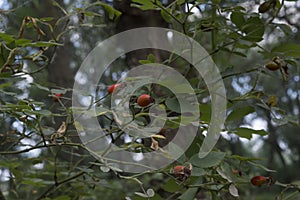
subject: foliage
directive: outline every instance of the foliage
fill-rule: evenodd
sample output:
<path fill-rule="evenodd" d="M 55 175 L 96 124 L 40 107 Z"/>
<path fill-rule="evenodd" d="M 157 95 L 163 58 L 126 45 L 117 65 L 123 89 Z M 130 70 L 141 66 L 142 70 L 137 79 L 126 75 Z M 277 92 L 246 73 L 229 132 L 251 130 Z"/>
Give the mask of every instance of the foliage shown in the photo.
<path fill-rule="evenodd" d="M 202 80 L 194 78 L 192 69 L 182 60 L 171 55 L 160 63 L 172 63 L 188 80 L 196 92 L 201 111 L 199 132 L 186 152 L 171 166 L 147 173 L 131 174 L 123 172 L 106 160 L 97 160 L 90 155 L 94 153 L 80 142 L 77 131 L 82 127 L 71 114 L 81 111 L 70 105 L 73 89 L 62 85 L 55 85 L 46 81 L 51 65 L 55 59 L 66 59 L 57 54 L 58 49 L 67 46 L 67 39 L 77 34 L 90 34 L 87 41 L 81 41 L 74 53 L 75 70 L 80 64 L 81 60 L 91 48 L 83 48 L 96 43 L 91 39 L 102 31 L 113 27 L 122 16 L 122 13 L 107 3 L 96 1 L 89 3 L 82 1 L 76 5 L 52 1 L 51 7 L 63 16 L 42 17 L 20 12 L 21 6 L 0 13 L 9 20 L 17 12 L 18 27 L 14 26 L 0 33 L 0 92 L 0 115 L 1 119 L 0 138 L 0 190 L 4 199 L 53 199 L 57 200 L 80 199 L 165 199 L 246 199 L 264 192 L 271 199 L 294 199 L 300 197 L 300 176 L 295 172 L 299 168 L 300 156 L 299 137 L 294 133 L 299 133 L 299 73 L 300 45 L 295 43 L 299 37 L 299 22 L 292 24 L 288 9 L 297 3 L 292 1 L 269 0 L 258 4 L 247 2 L 238 4 L 234 1 L 195 1 L 175 0 L 168 4 L 155 0 L 133 0 L 130 6 L 145 11 L 158 11 L 170 27 L 195 39 L 205 47 L 220 69 L 227 91 L 228 112 L 219 144 L 205 157 L 200 159 L 198 155 L 199 147 L 203 141 L 211 120 L 211 105 L 208 90 Z M 126 150 L 147 152 L 159 149 L 166 137 L 165 133 L 161 132 L 152 137 L 148 145 L 135 138 L 128 142 L 124 139 L 126 135 L 118 126 L 110 110 L 110 94 L 105 90 L 128 70 L 124 60 L 120 59 L 111 64 L 119 67 L 110 67 L 106 76 L 101 79 L 95 96 L 90 105 L 97 107 L 96 116 L 110 139 Z M 180 107 L 174 95 L 166 88 L 159 88 L 161 96 L 157 95 L 155 85 L 145 85 L 133 94 L 130 104 L 134 119 L 141 125 L 148 125 L 149 107 L 141 108 L 135 101 L 143 93 L 151 94 L 167 112 L 170 117 L 164 128 L 167 133 L 174 133 L 180 125 L 190 123 L 191 119 L 180 115 Z M 178 180 L 170 171 L 174 166 L 191 164 L 193 167 L 187 180 Z M 251 185 L 251 178 L 258 175 L 267 176 L 270 181 L 259 188 Z M 155 54 L 150 54 L 139 62 L 143 64 L 159 62 Z M 256 117 L 268 125 L 264 128 L 255 128 L 252 123 Z M 271 61 L 278 65 L 278 70 L 272 72 L 264 66 Z M 251 147 L 251 141 L 254 146 L 264 142 L 256 152 Z M 243 139 L 248 139 L 248 144 L 242 143 Z M 76 41 L 70 39 L 76 48 Z M 102 39 L 108 36 L 102 33 Z M 72 66 L 60 66 L 68 69 Z M 42 6 L 35 2 L 36 7 Z"/>

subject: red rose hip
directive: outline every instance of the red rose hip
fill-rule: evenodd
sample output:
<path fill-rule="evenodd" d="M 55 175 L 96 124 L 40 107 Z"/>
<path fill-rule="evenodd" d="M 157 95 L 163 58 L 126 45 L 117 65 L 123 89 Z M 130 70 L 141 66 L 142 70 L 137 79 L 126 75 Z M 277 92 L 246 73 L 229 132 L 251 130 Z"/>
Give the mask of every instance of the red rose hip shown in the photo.
<path fill-rule="evenodd" d="M 110 86 L 109 85 L 108 92 L 109 94 L 113 93 L 113 92 L 116 88 L 117 86 L 118 88 L 119 84 L 114 84 Z"/>
<path fill-rule="evenodd" d="M 260 186 L 267 182 L 269 179 L 269 177 L 261 176 L 256 176 L 251 179 L 251 183 L 255 186 Z"/>
<path fill-rule="evenodd" d="M 172 171 L 173 174 L 184 174 L 184 170 L 185 166 L 179 165 L 177 166 L 175 166 Z"/>
<path fill-rule="evenodd" d="M 171 169 L 171 173 L 174 175 L 176 179 L 180 181 L 184 181 L 189 178 L 190 174 L 191 175 L 192 166 L 191 163 L 188 167 L 186 166 L 181 165 L 175 166 L 175 167 Z"/>
<path fill-rule="evenodd" d="M 148 106 L 149 104 L 154 102 L 154 100 L 150 95 L 146 94 L 142 94 L 142 95 L 138 97 L 137 102 L 139 106 L 144 107 Z"/>
<path fill-rule="evenodd" d="M 54 94 L 53 97 L 53 101 L 55 102 L 59 101 L 57 100 L 59 99 L 64 95 L 61 93 L 56 93 L 58 94 Z"/>

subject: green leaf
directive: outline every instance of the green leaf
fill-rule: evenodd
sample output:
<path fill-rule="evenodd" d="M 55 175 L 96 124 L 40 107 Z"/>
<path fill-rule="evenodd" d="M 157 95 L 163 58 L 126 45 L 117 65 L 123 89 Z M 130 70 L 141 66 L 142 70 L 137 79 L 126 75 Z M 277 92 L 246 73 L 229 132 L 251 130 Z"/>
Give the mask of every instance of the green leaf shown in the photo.
<path fill-rule="evenodd" d="M 0 160 L 0 166 L 3 167 L 11 169 L 19 167 L 19 166 L 22 164 L 15 159 L 8 162 L 9 161 L 2 159 L 4 160 Z"/>
<path fill-rule="evenodd" d="M 250 161 L 247 162 L 255 166 L 268 172 L 276 172 L 276 170 L 273 170 L 266 167 L 260 164 Z"/>
<path fill-rule="evenodd" d="M 205 122 L 209 122 L 211 118 L 211 104 L 202 104 L 198 107 L 200 107 L 200 120 Z"/>
<path fill-rule="evenodd" d="M 0 108 L 0 110 L 7 111 L 7 110 L 10 111 L 21 111 L 25 110 L 27 111 L 29 110 L 30 112 L 31 107 L 28 105 L 19 105 L 7 103 L 6 105 L 2 105 Z"/>
<path fill-rule="evenodd" d="M 227 153 L 221 152 L 212 151 L 205 157 L 200 159 L 198 155 L 199 154 L 195 154 L 195 155 L 191 157 L 190 161 L 189 161 L 191 164 L 201 168 L 206 168 L 216 166 L 220 164 L 220 163 L 224 158 L 226 154 Z"/>
<path fill-rule="evenodd" d="M 96 2 L 91 4 L 89 7 L 97 6 L 101 6 L 105 11 L 107 14 L 108 12 L 108 16 L 110 20 L 117 21 L 121 15 L 122 13 L 111 6 L 105 3 L 98 1 Z"/>
<path fill-rule="evenodd" d="M 13 84 L 11 82 L 8 82 L 0 84 L 0 89 L 3 89 L 11 86 Z"/>
<path fill-rule="evenodd" d="M 191 112 L 191 116 L 185 116 L 181 115 L 183 116 L 173 117 L 168 117 L 167 121 L 166 122 L 166 126 L 170 128 L 178 128 L 179 126 L 183 126 L 191 124 L 197 123 L 198 126 L 198 119 L 196 119 L 194 115 L 193 117 Z"/>
<path fill-rule="evenodd" d="M 52 112 L 48 110 L 26 110 L 28 109 L 22 111 L 27 114 L 31 114 L 41 116 L 51 116 L 52 114 Z"/>
<path fill-rule="evenodd" d="M 273 54 L 274 53 L 278 52 L 282 53 L 286 56 L 292 56 L 290 57 L 300 58 L 300 44 L 290 43 L 284 43 L 272 49 Z"/>
<path fill-rule="evenodd" d="M 178 98 L 173 97 L 175 98 L 167 98 L 165 102 L 165 103 L 169 110 L 170 108 L 170 110 L 175 112 L 177 113 L 181 113 L 181 111 L 179 103 L 177 99 Z"/>
<path fill-rule="evenodd" d="M 0 33 L 0 37 L 4 42 L 9 43 L 13 42 L 15 40 L 12 36 L 12 35 L 7 34 L 3 33 Z"/>
<path fill-rule="evenodd" d="M 71 200 L 71 197 L 65 195 L 63 195 L 61 196 L 57 197 L 53 200 Z"/>
<path fill-rule="evenodd" d="M 240 161 L 249 161 L 262 160 L 261 158 L 247 157 L 245 157 L 237 155 L 232 155 L 231 157 Z"/>
<path fill-rule="evenodd" d="M 238 108 L 233 110 L 228 116 L 226 120 L 226 122 L 235 120 L 240 119 L 241 119 L 245 116 L 256 111 L 255 110 L 252 106 L 248 106 L 246 107 Z"/>
<path fill-rule="evenodd" d="M 189 86 L 191 85 L 185 84 L 177 84 L 172 88 L 172 92 L 176 93 L 174 94 L 178 94 L 182 93 L 180 94 L 185 94 L 192 90 L 193 89 Z"/>
<path fill-rule="evenodd" d="M 220 50 L 225 51 L 230 53 L 235 54 L 242 57 L 247 57 L 247 55 L 241 52 L 237 51 L 233 51 L 228 48 L 222 47 L 221 46 Z"/>
<path fill-rule="evenodd" d="M 75 120 L 74 125 L 75 127 L 78 132 L 83 132 L 84 130 L 84 128 L 80 122 L 76 121 Z"/>
<path fill-rule="evenodd" d="M 83 167 L 76 167 L 76 169 L 78 169 L 83 172 L 86 173 L 93 173 L 94 171 L 94 170 L 89 168 Z"/>
<path fill-rule="evenodd" d="M 246 40 L 254 42 L 258 42 L 262 40 L 265 29 L 264 23 L 262 21 L 258 16 L 254 16 L 250 17 L 242 27 L 243 28 L 241 28 L 244 33 L 246 33 L 246 36 L 243 37 L 244 40 Z"/>
<path fill-rule="evenodd" d="M 154 55 L 152 54 L 150 54 L 148 55 L 146 60 L 140 60 L 139 63 L 142 64 L 156 63 L 156 59 Z"/>
<path fill-rule="evenodd" d="M 163 189 L 168 192 L 172 192 L 171 193 L 179 191 L 182 187 L 182 186 L 177 183 L 176 182 L 174 179 L 170 179 L 164 184 Z"/>
<path fill-rule="evenodd" d="M 153 0 L 132 0 L 133 4 L 131 4 L 131 6 L 136 7 L 142 10 L 152 10 L 157 9 L 157 6 L 151 1 Z"/>
<path fill-rule="evenodd" d="M 85 16 L 92 17 L 99 14 L 96 14 L 98 13 L 85 11 L 83 12 Z"/>
<path fill-rule="evenodd" d="M 44 116 L 51 116 L 52 114 L 52 112 L 48 110 L 38 110 L 35 112 L 39 115 Z"/>
<path fill-rule="evenodd" d="M 16 45 L 21 46 L 31 43 L 33 42 L 31 41 L 33 40 L 25 39 L 21 38 L 23 39 L 18 39 L 15 41 Z"/>
<path fill-rule="evenodd" d="M 255 16 L 253 16 L 248 19 L 247 20 L 244 24 L 242 28 L 243 32 L 245 32 L 247 34 L 254 31 L 252 30 L 255 30 L 255 25 L 258 24 L 256 25 L 262 24 L 262 22 L 259 17 Z"/>
<path fill-rule="evenodd" d="M 179 120 L 170 119 L 168 118 L 166 122 L 166 126 L 169 128 L 175 129 L 179 127 L 181 125 L 179 121 Z"/>
<path fill-rule="evenodd" d="M 49 92 L 50 90 L 50 89 L 37 83 L 33 83 L 35 82 L 29 84 L 32 85 L 33 85 L 42 90 Z"/>
<path fill-rule="evenodd" d="M 221 177 L 229 182 L 232 182 L 232 177 L 231 179 L 230 175 L 227 174 L 225 170 L 224 172 L 221 167 L 218 167 L 216 170 L 217 172 Z"/>
<path fill-rule="evenodd" d="M 10 172 L 14 175 L 16 181 L 22 181 L 24 177 L 24 171 L 20 170 L 17 169 L 19 168 L 10 168 Z"/>
<path fill-rule="evenodd" d="M 147 57 L 147 61 L 148 60 L 153 63 L 156 63 L 156 59 L 154 55 L 150 53 Z"/>
<path fill-rule="evenodd" d="M 14 76 L 14 75 L 11 71 L 9 72 L 4 72 L 0 73 L 0 79 L 1 79 L 11 80 L 11 78 L 14 78 L 14 82 L 21 81 L 25 79 L 21 77 L 18 77 Z"/>
<path fill-rule="evenodd" d="M 233 13 L 232 11 L 231 17 L 230 15 L 231 20 L 236 26 L 236 27 L 240 28 L 244 25 L 246 21 L 244 15 L 244 13 L 235 11 Z"/>
<path fill-rule="evenodd" d="M 193 167 L 192 171 L 191 176 L 198 176 L 196 177 L 202 176 L 206 174 L 206 171 L 204 169 L 197 167 Z"/>
<path fill-rule="evenodd" d="M 185 200 L 190 200 L 194 199 L 198 191 L 198 188 L 190 188 L 186 190 L 185 191 L 182 195 L 178 197 L 178 199 Z M 194 183 L 192 183 L 196 185 L 201 183 L 202 181 L 202 179 L 200 178 L 198 179 Z"/>
<path fill-rule="evenodd" d="M 281 126 L 289 123 L 293 124 L 297 126 L 299 126 L 299 121 L 297 116 L 285 115 L 280 118 L 272 118 L 272 121 L 276 123 L 279 126 Z"/>
<path fill-rule="evenodd" d="M 285 62 L 295 67 L 299 66 L 298 65 L 298 63 L 296 59 L 284 59 Z"/>
<path fill-rule="evenodd" d="M 31 46 L 34 47 L 45 47 L 58 46 L 62 46 L 64 45 L 59 43 L 47 41 L 40 41 L 38 42 L 31 43 L 26 43 L 20 44 L 20 46 L 25 47 Z"/>
<path fill-rule="evenodd" d="M 43 17 L 45 18 L 40 18 L 40 21 L 46 22 L 51 21 L 55 20 L 54 19 L 54 17 Z"/>
<path fill-rule="evenodd" d="M 178 5 L 184 4 L 186 1 L 184 0 L 177 0 L 176 3 Z"/>
<path fill-rule="evenodd" d="M 37 187 L 45 187 L 46 185 L 50 185 L 54 184 L 54 181 L 46 181 L 42 179 L 38 178 L 29 178 L 31 179 L 26 179 L 22 181 L 22 184 L 29 185 Z"/>
<path fill-rule="evenodd" d="M 240 41 L 235 44 L 236 48 L 243 49 L 247 50 L 251 48 L 256 47 L 256 44 L 251 42 L 245 41 L 241 41 L 243 40 Z"/>
<path fill-rule="evenodd" d="M 26 159 L 26 160 L 30 161 L 32 165 L 39 164 L 44 162 L 42 159 L 38 158 L 30 158 Z"/>
<path fill-rule="evenodd" d="M 286 24 L 280 23 L 276 24 L 275 25 L 281 29 L 286 35 L 288 35 L 292 33 L 292 30 L 290 26 Z"/>
<path fill-rule="evenodd" d="M 262 130 L 256 130 L 248 128 L 242 127 L 243 128 L 238 128 L 233 131 L 233 133 L 234 133 L 240 137 L 248 139 L 251 139 L 252 138 L 252 134 L 257 134 L 262 136 L 267 135 L 269 134 L 266 131 Z"/>
<path fill-rule="evenodd" d="M 169 13 L 173 12 L 172 11 L 169 7 L 166 12 L 166 10 L 161 10 L 161 15 L 164 20 L 168 23 L 172 23 L 172 19 L 173 20 Z"/>
<path fill-rule="evenodd" d="M 180 196 L 177 198 L 183 200 L 194 199 L 195 196 L 198 190 L 198 188 L 190 188 L 188 189 Z"/>

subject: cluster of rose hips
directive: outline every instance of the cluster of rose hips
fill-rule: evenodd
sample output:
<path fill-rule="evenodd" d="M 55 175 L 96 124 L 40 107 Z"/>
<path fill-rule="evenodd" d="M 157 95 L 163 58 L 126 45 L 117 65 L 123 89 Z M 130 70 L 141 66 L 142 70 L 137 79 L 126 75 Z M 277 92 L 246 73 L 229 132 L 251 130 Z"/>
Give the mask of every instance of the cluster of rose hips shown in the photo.
<path fill-rule="evenodd" d="M 177 180 L 182 182 L 189 178 L 191 174 L 192 169 L 192 165 L 190 163 L 189 166 L 178 165 L 171 169 L 170 171 L 171 175 L 172 173 L 176 179 Z M 154 102 L 154 100 L 150 95 L 146 94 L 141 94 L 137 99 L 137 104 L 142 107 L 145 107 L 149 105 Z M 107 92 L 108 90 L 108 94 L 112 94 L 116 89 L 119 85 L 120 84 L 114 84 L 110 86 L 109 85 Z M 164 130 L 165 133 L 165 129 L 161 129 Z"/>
<path fill-rule="evenodd" d="M 154 99 L 149 95 L 147 94 L 143 94 L 139 96 L 137 100 L 137 104 L 142 107 L 145 107 L 151 104 L 152 103 L 154 103 Z M 115 90 L 119 85 L 120 84 L 114 84 L 110 86 L 109 85 L 108 92 L 109 94 L 113 93 Z"/>
<path fill-rule="evenodd" d="M 192 169 L 192 165 L 190 163 L 188 166 L 178 165 L 174 167 L 170 170 L 170 173 L 173 174 L 176 179 L 177 180 L 182 182 L 186 180 L 190 177 Z M 267 183 L 268 188 L 272 183 L 272 179 L 271 177 L 261 176 L 256 176 L 251 179 L 251 183 L 255 186 L 259 186 L 259 187 L 266 183 Z M 142 107 L 145 107 L 149 105 L 154 102 L 154 100 L 150 95 L 146 94 L 143 94 L 139 96 L 137 100 L 137 104 Z M 278 69 L 280 68 L 275 62 L 273 63 L 269 63 L 265 66 L 270 70 L 274 70 L 273 71 Z M 110 86 L 109 85 L 108 92 L 110 94 L 112 94 L 119 85 L 120 84 L 114 84 Z M 241 175 L 241 171 L 239 174 Z"/>
<path fill-rule="evenodd" d="M 189 166 L 178 165 L 171 169 L 169 173 L 173 174 L 176 179 L 177 180 L 182 182 L 186 180 L 190 177 L 192 169 L 192 165 L 190 163 Z M 263 176 L 259 175 L 260 176 L 254 176 L 250 181 L 252 185 L 259 187 L 266 183 L 268 188 L 273 182 L 272 178 L 270 177 Z M 139 96 L 137 100 L 137 104 L 142 107 L 145 107 L 149 105 L 154 102 L 154 100 L 150 95 L 146 94 L 143 94 Z M 270 70 L 274 71 L 279 69 L 280 67 L 277 62 L 272 61 L 267 64 L 266 67 Z M 110 86 L 109 85 L 108 92 L 111 95 L 114 91 L 119 85 L 120 84 L 114 84 Z M 53 95 L 53 101 L 57 101 L 64 95 L 59 93 Z M 237 170 L 233 170 L 232 173 L 237 175 L 238 171 Z M 240 176 L 242 172 L 239 172 Z"/>
<path fill-rule="evenodd" d="M 174 175 L 176 179 L 180 181 L 184 181 L 190 177 L 192 169 L 192 165 L 190 163 L 188 166 L 178 165 L 174 167 L 170 170 L 170 173 Z M 261 186 L 266 183 L 268 188 L 272 183 L 273 185 L 273 179 L 270 177 L 264 176 L 258 175 L 260 176 L 254 176 L 250 181 L 252 185 L 260 187 Z"/>
<path fill-rule="evenodd" d="M 190 163 L 188 166 L 178 165 L 174 167 L 170 170 L 170 173 L 173 174 L 176 179 L 177 180 L 182 182 L 186 180 L 190 177 L 192 169 L 192 165 Z M 264 184 L 267 184 L 267 188 L 270 187 L 271 184 L 273 184 L 273 179 L 270 177 L 264 176 L 258 175 L 260 176 L 254 176 L 250 181 L 252 185 L 260 187 Z"/>

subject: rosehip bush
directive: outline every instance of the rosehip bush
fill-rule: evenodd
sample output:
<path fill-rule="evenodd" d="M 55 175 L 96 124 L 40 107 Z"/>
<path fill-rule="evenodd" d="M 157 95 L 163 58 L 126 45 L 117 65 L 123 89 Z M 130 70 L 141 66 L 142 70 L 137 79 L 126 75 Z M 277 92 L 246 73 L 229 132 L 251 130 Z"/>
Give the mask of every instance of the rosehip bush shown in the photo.
<path fill-rule="evenodd" d="M 299 172 L 300 154 L 299 135 L 299 61 L 300 57 L 299 32 L 299 3 L 293 0 L 285 1 L 268 0 L 254 1 L 181 1 L 138 0 L 126 1 L 46 1 L 42 2 L 9 0 L 0 3 L 0 149 L 0 199 L 36 199 L 40 200 L 99 199 L 130 199 L 134 200 L 147 199 L 157 200 L 166 199 L 300 199 Z M 208 74 L 200 74 L 182 55 L 158 49 L 140 49 L 125 54 L 111 63 L 96 85 L 86 77 L 97 72 L 99 66 L 89 66 L 90 70 L 73 76 L 91 49 L 106 38 L 127 29 L 143 26 L 157 26 L 176 30 L 186 36 L 187 40 L 178 42 L 170 30 L 164 35 L 140 35 L 139 39 L 150 40 L 155 44 L 166 36 L 175 46 L 184 42 L 190 44 L 189 36 L 200 43 L 207 53 L 195 55 L 188 49 L 182 49 L 183 55 L 190 55 L 194 59 L 205 57 L 214 60 L 226 89 L 227 118 L 222 127 L 221 137 L 214 148 L 204 157 L 199 157 L 199 150 L 212 126 L 211 121 L 220 117 L 213 112 L 213 100 L 207 86 L 217 87 L 213 82 L 205 83 L 204 79 Z M 130 91 L 132 95 L 123 105 L 127 113 L 111 109 L 111 104 L 123 101 L 128 96 L 121 96 L 115 101 L 111 101 L 114 91 L 128 88 L 113 83 L 126 78 L 126 73 L 137 66 L 149 64 L 167 65 L 178 72 L 190 85 L 195 94 L 201 115 L 196 120 L 188 108 L 191 103 L 186 95 L 182 99 L 187 102 L 181 105 L 173 91 L 155 84 L 147 84 L 134 91 Z M 117 154 L 121 149 L 134 155 L 128 165 L 135 165 L 151 153 L 161 153 L 167 158 L 182 151 L 179 158 L 169 165 L 157 170 L 134 174 L 125 172 L 118 168 L 122 161 L 109 159 L 106 155 Z M 180 127 L 195 126 L 198 134 L 192 139 L 189 130 L 184 131 L 185 140 L 191 140 L 191 144 L 185 152 L 172 142 Z M 176 77 L 164 81 L 180 94 L 186 93 L 187 89 Z M 81 124 L 79 119 L 91 116 L 97 119 L 102 128 Z M 95 153 L 87 144 L 95 147 L 102 146 L 95 141 L 102 136 L 109 148 Z M 75 80 L 90 87 L 86 91 L 72 89 Z M 85 109 L 72 106 L 72 93 L 82 97 L 78 101 Z M 139 129 L 137 136 L 123 130 L 128 127 L 135 123 Z M 152 105 L 159 111 L 164 110 L 166 116 L 155 118 Z M 128 41 L 113 41 L 118 43 L 136 44 L 135 39 Z M 123 52 L 122 46 L 106 50 Z M 201 67 L 211 68 L 206 62 Z M 89 135 L 89 131 L 95 132 L 95 137 Z M 89 141 L 80 140 L 85 135 Z M 134 77 L 142 81 L 146 77 Z M 141 128 L 147 128 L 148 132 L 144 133 Z M 101 155 L 100 159 L 94 158 L 96 154 Z M 151 164 L 157 164 L 157 160 L 153 159 Z M 106 135 L 99 135 L 100 129 Z M 183 108 L 188 111 L 181 114 Z"/>

